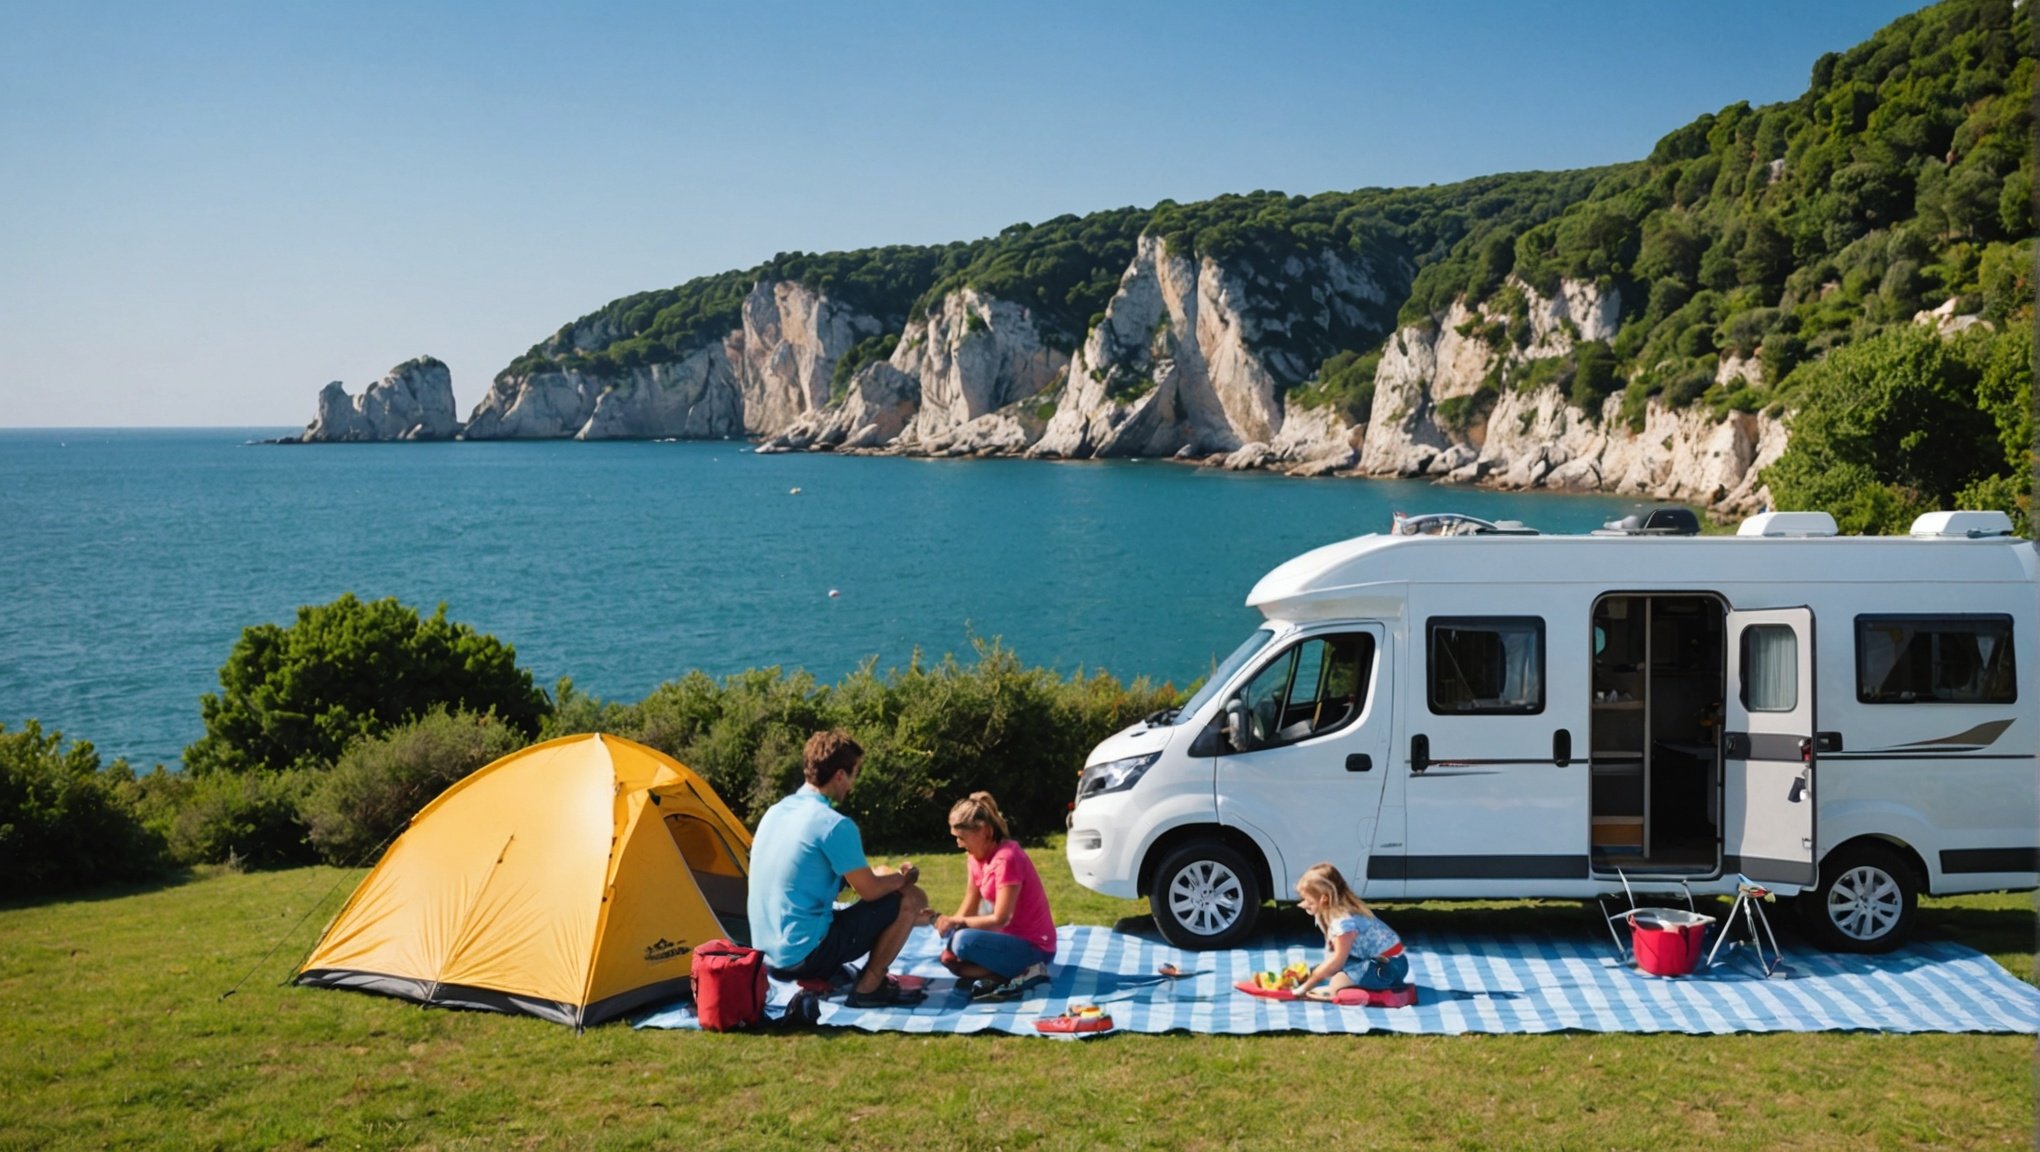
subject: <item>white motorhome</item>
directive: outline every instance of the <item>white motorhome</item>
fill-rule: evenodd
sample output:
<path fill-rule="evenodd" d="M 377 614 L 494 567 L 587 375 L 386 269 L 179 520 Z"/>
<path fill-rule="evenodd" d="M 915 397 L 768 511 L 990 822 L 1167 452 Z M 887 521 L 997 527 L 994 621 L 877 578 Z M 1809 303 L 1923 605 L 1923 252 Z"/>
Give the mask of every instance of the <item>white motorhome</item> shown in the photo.
<path fill-rule="evenodd" d="M 1266 619 L 1185 705 L 1111 736 L 1088 757 L 1070 819 L 1066 858 L 1080 884 L 1115 897 L 1147 896 L 1162 934 L 1181 947 L 1228 947 L 1251 932 L 1264 899 L 1289 899 L 1305 867 L 1330 860 L 1367 899 L 1593 897 L 1629 886 L 1639 894 L 1733 893 L 1739 874 L 1794 897 L 1809 935 L 1827 949 L 1879 952 L 1906 939 L 1918 895 L 2030 888 L 2040 882 L 2040 690 L 2040 563 L 2002 513 L 1954 512 L 1922 516 L 1907 538 L 1838 537 L 1826 513 L 1764 513 L 1730 536 L 1369 535 L 1313 550 L 1276 567 L 1247 597 Z"/>

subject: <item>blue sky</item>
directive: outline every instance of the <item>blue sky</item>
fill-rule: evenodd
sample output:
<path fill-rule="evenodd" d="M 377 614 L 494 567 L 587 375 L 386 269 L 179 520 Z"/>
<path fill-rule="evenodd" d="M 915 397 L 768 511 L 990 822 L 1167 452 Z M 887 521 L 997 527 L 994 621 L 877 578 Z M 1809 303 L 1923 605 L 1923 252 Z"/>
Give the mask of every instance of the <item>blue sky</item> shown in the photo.
<path fill-rule="evenodd" d="M 0 0 L 0 344 L 0 426 L 304 425 L 326 380 L 358 392 L 404 359 L 429 352 L 449 362 L 463 418 L 504 364 L 563 323 L 620 296 L 759 261 L 777 252 L 966 239 L 1059 214 L 1265 188 L 1295 193 L 1446 182 L 1499 171 L 1570 168 L 1639 158 L 1667 131 L 1739 99 L 1761 104 L 1799 95 L 1819 54 L 1850 47 L 1916 4 L 1881 0 L 1637 2 L 972 4 L 402 3 L 109 4 Z"/>

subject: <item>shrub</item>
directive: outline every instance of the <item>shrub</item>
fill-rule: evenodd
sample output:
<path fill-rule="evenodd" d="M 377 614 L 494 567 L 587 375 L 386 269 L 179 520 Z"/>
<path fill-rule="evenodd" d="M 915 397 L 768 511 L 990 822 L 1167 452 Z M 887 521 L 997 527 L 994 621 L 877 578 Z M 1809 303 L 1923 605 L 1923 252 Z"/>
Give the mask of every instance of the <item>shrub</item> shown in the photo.
<path fill-rule="evenodd" d="M 314 863 L 317 858 L 299 811 L 310 778 L 308 772 L 256 770 L 191 778 L 170 826 L 169 840 L 172 857 L 182 864 L 212 863 L 255 868 L 286 867 Z"/>
<path fill-rule="evenodd" d="M 822 691 L 810 674 L 798 671 L 789 675 L 776 667 L 747 670 L 728 677 L 719 685 L 698 672 L 657 689 L 640 708 L 641 741 L 669 753 L 703 775 L 728 804 L 753 821 L 801 778 L 801 749 L 812 731 L 832 726 L 819 700 Z"/>
<path fill-rule="evenodd" d="M 1024 667 L 999 641 L 974 640 L 974 662 L 966 665 L 949 656 L 931 666 L 917 660 L 880 678 L 868 665 L 828 693 L 830 721 L 848 728 L 867 749 L 866 767 L 845 805 L 872 843 L 909 843 L 943 839 L 947 807 L 977 788 L 993 792 L 1020 837 L 1038 837 L 1059 828 L 1085 755 L 1099 740 L 1143 715 L 1176 702 L 1174 689 L 1138 681 L 1125 687 L 1107 675 L 1075 673 L 1067 681 L 1048 669 Z"/>
<path fill-rule="evenodd" d="M 1293 402 L 1303 408 L 1334 407 L 1349 423 L 1362 424 L 1369 422 L 1375 388 L 1375 378 L 1385 346 L 1364 353 L 1348 350 L 1337 353 L 1320 365 L 1315 384 L 1298 389 L 1293 395 Z"/>
<path fill-rule="evenodd" d="M 838 403 L 847 397 L 850 382 L 857 372 L 869 364 L 889 359 L 899 342 L 899 333 L 887 332 L 857 342 L 838 360 L 831 372 L 830 402 Z"/>
<path fill-rule="evenodd" d="M 293 626 L 260 625 L 245 629 L 220 673 L 221 693 L 202 698 L 205 734 L 185 750 L 184 765 L 193 774 L 328 767 L 352 740 L 380 732 L 440 705 L 493 714 L 528 737 L 550 706 L 527 672 L 516 667 L 514 648 L 446 619 L 444 605 L 427 619 L 392 598 L 363 603 L 350 593 L 328 605 L 300 607 Z"/>
<path fill-rule="evenodd" d="M 314 848 L 325 862 L 346 867 L 362 865 L 393 838 L 418 810 L 458 780 L 524 745 L 523 736 L 489 716 L 438 709 L 378 736 L 365 738 L 348 747 L 333 768 L 319 775 L 301 804 L 300 814 Z"/>
<path fill-rule="evenodd" d="M 1482 382 L 1473 393 L 1438 401 L 1434 410 L 1435 421 L 1440 427 L 1464 435 L 1476 426 L 1485 422 L 1498 400 L 1498 388 L 1491 378 Z"/>
<path fill-rule="evenodd" d="M 1037 837 L 1058 828 L 1085 756 L 1103 737 L 1180 698 L 1173 688 L 1137 681 L 1127 686 L 1103 673 L 1062 677 L 1047 669 L 1023 667 L 998 641 L 974 640 L 971 663 L 948 656 L 932 664 L 915 657 L 906 668 L 880 673 L 870 661 L 835 685 L 818 685 L 809 674 L 757 668 L 717 681 L 698 671 L 661 685 L 641 703 L 607 712 L 621 726 L 605 729 L 663 750 L 701 774 L 734 811 L 751 823 L 801 782 L 802 747 L 813 730 L 847 728 L 866 749 L 865 767 L 843 808 L 857 819 L 868 844 L 926 843 L 944 839 L 946 809 L 957 799 L 980 787 L 994 792 L 1019 835 Z"/>
<path fill-rule="evenodd" d="M 1574 353 L 1577 366 L 1573 379 L 1570 397 L 1572 404 L 1585 412 L 1591 417 L 1597 417 L 1607 396 L 1611 394 L 1620 383 L 1615 374 L 1615 355 L 1605 342 L 1588 342 L 1578 345 Z"/>
<path fill-rule="evenodd" d="M 142 825 L 122 787 L 133 783 L 133 774 L 123 760 L 104 770 L 91 743 L 77 740 L 66 749 L 60 732 L 46 732 L 32 719 L 14 733 L 0 725 L 0 897 L 40 896 L 117 880 L 139 879 L 160 871 L 166 862 L 163 840 Z"/>
<path fill-rule="evenodd" d="M 1826 360 L 1802 368 L 1801 408 L 1793 417 L 1787 451 L 1762 474 L 1781 507 L 1826 509 L 1845 531 L 1902 532 L 1918 512 L 1950 507 L 1957 493 L 2002 470 L 2005 452 L 1992 417 L 1978 397 L 1984 374 L 1977 363 L 1996 349 L 1989 344 L 1943 341 L 1927 329 L 1907 324 L 1835 351 Z M 2015 353 L 2008 355 L 2003 390 L 2017 397 L 2019 376 L 2030 399 L 2031 366 L 2019 373 Z"/>

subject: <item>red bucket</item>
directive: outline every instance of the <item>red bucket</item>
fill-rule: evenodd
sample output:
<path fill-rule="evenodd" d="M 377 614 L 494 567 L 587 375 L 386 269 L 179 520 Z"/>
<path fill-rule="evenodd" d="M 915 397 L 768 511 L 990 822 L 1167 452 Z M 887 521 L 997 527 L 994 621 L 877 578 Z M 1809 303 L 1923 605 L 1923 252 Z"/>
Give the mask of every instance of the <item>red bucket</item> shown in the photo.
<path fill-rule="evenodd" d="M 1641 970 L 1654 975 L 1672 977 L 1690 975 L 1701 957 L 1706 927 L 1714 918 L 1695 913 L 1674 909 L 1647 908 L 1634 910 L 1629 917 L 1635 961 Z"/>

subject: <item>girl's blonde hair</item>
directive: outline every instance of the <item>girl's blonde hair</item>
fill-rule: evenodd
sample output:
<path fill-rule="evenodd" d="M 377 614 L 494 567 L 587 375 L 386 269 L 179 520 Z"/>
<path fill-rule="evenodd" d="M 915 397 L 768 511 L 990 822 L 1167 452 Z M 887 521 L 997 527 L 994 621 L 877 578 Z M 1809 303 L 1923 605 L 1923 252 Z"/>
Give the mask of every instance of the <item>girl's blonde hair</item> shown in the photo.
<path fill-rule="evenodd" d="M 1374 913 L 1352 890 L 1340 872 L 1330 862 L 1322 862 L 1307 868 L 1298 881 L 1298 889 L 1313 896 L 1319 905 L 1313 916 L 1320 930 L 1329 936 L 1332 923 L 1342 916 L 1360 914 L 1372 917 Z"/>
<path fill-rule="evenodd" d="M 1008 825 L 990 792 L 978 791 L 955 803 L 950 810 L 948 821 L 951 827 L 967 827 L 990 826 L 995 834 L 995 843 L 1009 838 Z"/>

